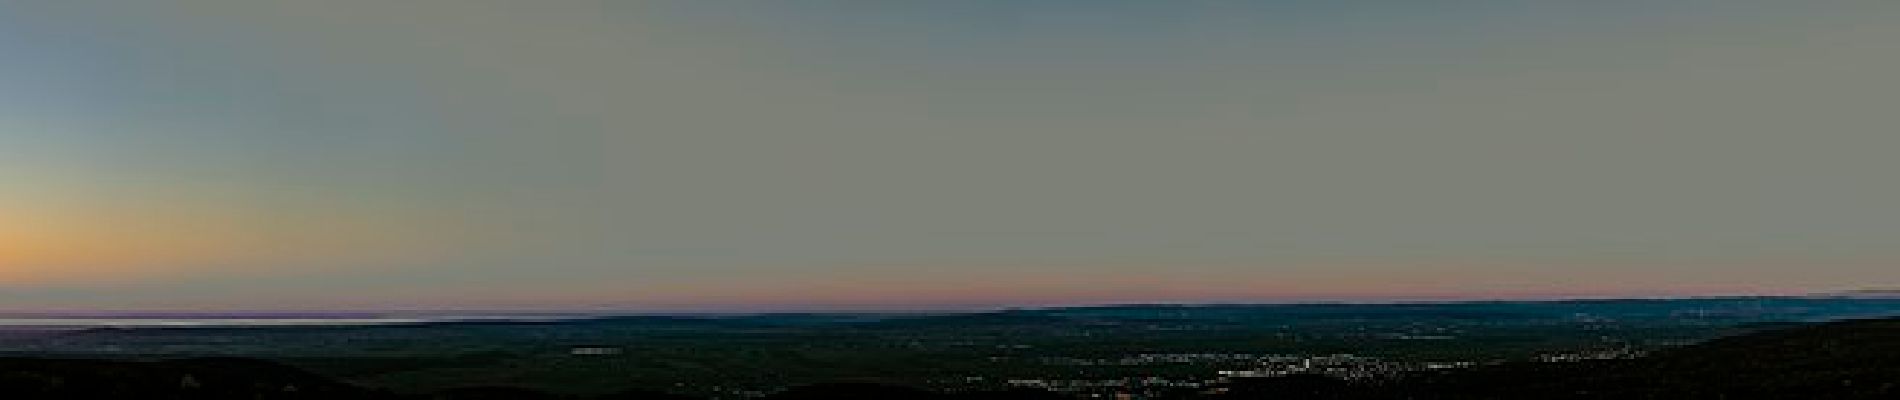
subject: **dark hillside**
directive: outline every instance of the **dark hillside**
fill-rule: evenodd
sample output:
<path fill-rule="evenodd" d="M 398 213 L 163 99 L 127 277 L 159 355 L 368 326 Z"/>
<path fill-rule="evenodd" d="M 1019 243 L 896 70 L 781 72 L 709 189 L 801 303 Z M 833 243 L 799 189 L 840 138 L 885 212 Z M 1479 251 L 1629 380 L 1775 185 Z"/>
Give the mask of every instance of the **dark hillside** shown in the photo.
<path fill-rule="evenodd" d="M 1780 327 L 1661 351 L 1640 359 L 1562 363 L 1507 363 L 1381 382 L 1350 382 L 1317 375 L 1237 380 L 1205 393 L 1182 392 L 1179 398 L 1230 399 L 1900 399 L 1900 319 L 1890 318 Z M 584 399 L 468 381 L 465 388 L 408 396 L 354 386 L 274 362 L 239 358 L 206 358 L 157 361 L 114 361 L 50 358 L 0 358 L 0 399 L 252 399 L 257 400 L 346 399 Z M 774 399 L 927 398 L 964 399 L 994 398 L 1047 399 L 1059 396 L 1038 389 L 946 394 L 883 384 L 837 383 L 796 387 L 770 395 Z M 618 399 L 684 399 L 670 394 L 631 390 L 600 397 Z M 981 320 L 1021 321 L 1015 317 L 986 318 Z"/>
<path fill-rule="evenodd" d="M 1225 394 L 1212 397 L 1230 399 L 1580 399 L 1900 399 L 1900 318 L 1838 322 L 1774 330 L 1730 337 L 1664 351 L 1640 359 L 1570 363 L 1511 363 L 1379 384 L 1356 384 L 1320 377 L 1291 377 L 1236 382 Z"/>
<path fill-rule="evenodd" d="M 221 358 L 148 362 L 57 359 L 0 359 L 0 399 L 235 399 L 330 399 L 345 398 L 370 399 L 387 398 L 383 393 L 350 386 L 300 370 L 265 361 Z"/>

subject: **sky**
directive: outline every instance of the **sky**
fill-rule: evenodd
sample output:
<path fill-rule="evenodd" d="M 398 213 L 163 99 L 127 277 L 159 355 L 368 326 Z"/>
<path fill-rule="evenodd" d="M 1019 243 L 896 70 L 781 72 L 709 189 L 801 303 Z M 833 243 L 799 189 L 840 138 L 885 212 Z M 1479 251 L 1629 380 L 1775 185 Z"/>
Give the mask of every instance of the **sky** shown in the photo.
<path fill-rule="evenodd" d="M 1590 297 L 1802 293 L 1900 285 L 1899 158 L 1900 2 L 1739 0 L 1449 1 L 820 0 L 790 1 L 213 0 L 67 1 L 0 0 L 0 308 L 15 310 L 506 309 L 732 310 L 969 308 L 1099 303 Z"/>

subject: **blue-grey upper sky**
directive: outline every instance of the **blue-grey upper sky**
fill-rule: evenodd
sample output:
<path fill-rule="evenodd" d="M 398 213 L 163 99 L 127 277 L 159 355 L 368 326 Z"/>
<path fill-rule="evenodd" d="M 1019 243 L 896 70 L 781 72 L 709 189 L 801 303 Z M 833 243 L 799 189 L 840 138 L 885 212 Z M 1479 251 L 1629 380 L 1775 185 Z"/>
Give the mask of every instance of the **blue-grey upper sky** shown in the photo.
<path fill-rule="evenodd" d="M 1900 223 L 1895 124 L 1900 97 L 1900 3 L 1888 1 L 1281 1 L 985 0 L 965 1 L 238 1 L 0 1 L 0 7 L 0 302 L 11 308 L 612 308 L 687 309 L 846 307 L 894 308 L 1136 301 L 1779 293 L 1900 284 Z"/>

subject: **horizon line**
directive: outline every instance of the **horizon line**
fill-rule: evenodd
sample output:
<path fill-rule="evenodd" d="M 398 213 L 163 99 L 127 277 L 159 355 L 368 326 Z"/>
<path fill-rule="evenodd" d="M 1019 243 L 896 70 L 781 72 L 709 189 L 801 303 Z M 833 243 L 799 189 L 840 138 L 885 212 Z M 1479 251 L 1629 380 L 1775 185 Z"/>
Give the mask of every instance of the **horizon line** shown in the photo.
<path fill-rule="evenodd" d="M 782 307 L 762 307 L 706 305 L 695 307 L 619 307 L 597 306 L 543 307 L 414 307 L 301 309 L 297 308 L 215 309 L 163 308 L 139 309 L 85 308 L 0 309 L 0 317 L 18 316 L 103 317 L 230 317 L 276 315 L 288 317 L 337 318 L 370 316 L 433 315 L 478 317 L 517 314 L 524 317 L 560 315 L 587 316 L 671 316 L 718 315 L 966 313 L 1084 308 L 1309 305 L 1381 305 L 1491 303 L 1539 303 L 1630 300 L 1686 300 L 1776 298 L 1856 298 L 1856 294 L 1892 294 L 1900 289 L 1849 289 L 1845 290 L 1802 293 L 1736 293 L 1668 295 L 1571 295 L 1540 297 L 1400 298 L 1347 298 L 1290 300 L 1112 301 L 1051 304 L 947 304 L 927 306 L 885 306 L 862 304 L 813 304 Z"/>

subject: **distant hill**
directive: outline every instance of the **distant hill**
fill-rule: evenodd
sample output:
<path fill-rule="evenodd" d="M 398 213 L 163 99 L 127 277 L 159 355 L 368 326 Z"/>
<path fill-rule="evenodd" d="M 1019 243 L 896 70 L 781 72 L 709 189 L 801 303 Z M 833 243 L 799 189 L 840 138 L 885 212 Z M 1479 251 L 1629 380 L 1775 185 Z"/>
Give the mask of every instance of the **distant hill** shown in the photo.
<path fill-rule="evenodd" d="M 1900 299 L 1900 289 L 1860 289 L 1823 294 L 1818 297 L 1844 298 L 1867 299 Z"/>

